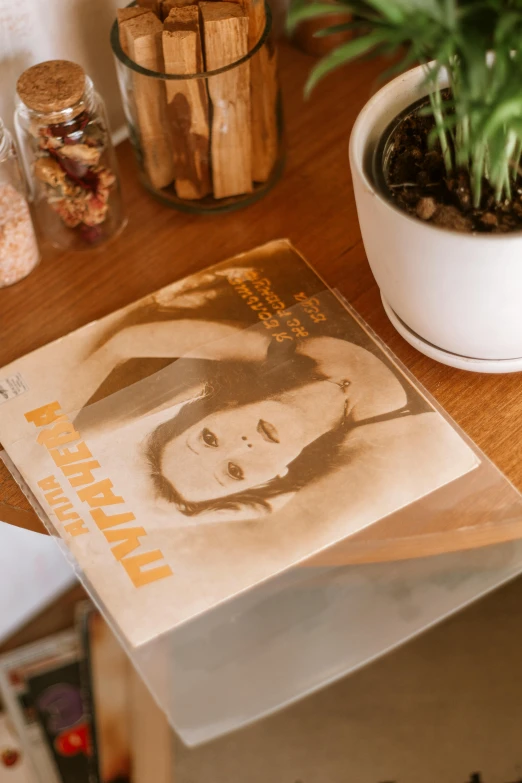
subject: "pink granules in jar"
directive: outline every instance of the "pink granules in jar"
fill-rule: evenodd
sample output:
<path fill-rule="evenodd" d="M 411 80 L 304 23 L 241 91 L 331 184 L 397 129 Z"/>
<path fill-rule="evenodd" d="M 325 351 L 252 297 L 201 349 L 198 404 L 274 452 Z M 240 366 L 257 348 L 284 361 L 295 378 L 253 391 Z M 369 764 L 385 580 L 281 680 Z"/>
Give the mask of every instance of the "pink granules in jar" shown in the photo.
<path fill-rule="evenodd" d="M 28 204 L 22 194 L 12 185 L 0 182 L 0 288 L 14 284 L 25 277 L 32 271 L 39 261 L 39 252 Z"/>

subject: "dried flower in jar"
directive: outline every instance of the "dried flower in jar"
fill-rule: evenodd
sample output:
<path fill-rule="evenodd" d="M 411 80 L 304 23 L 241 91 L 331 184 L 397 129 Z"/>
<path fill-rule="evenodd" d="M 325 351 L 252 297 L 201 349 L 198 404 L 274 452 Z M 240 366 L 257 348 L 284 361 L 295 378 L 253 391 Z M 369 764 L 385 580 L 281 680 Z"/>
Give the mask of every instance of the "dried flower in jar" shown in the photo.
<path fill-rule="evenodd" d="M 18 82 L 17 89 L 25 109 L 29 109 L 24 128 L 26 147 L 29 143 L 36 189 L 47 205 L 59 218 L 64 227 L 77 233 L 86 244 L 96 243 L 108 234 L 107 225 L 111 220 L 111 208 L 117 189 L 117 179 L 112 158 L 112 149 L 107 127 L 91 83 L 80 66 L 66 61 L 50 61 L 32 67 L 23 73 Z"/>

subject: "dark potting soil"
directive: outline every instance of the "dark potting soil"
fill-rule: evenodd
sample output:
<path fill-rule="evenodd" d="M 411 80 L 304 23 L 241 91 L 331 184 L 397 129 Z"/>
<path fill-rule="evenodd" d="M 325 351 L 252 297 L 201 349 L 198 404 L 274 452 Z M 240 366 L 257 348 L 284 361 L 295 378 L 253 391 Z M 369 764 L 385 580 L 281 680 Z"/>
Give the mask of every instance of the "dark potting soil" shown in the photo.
<path fill-rule="evenodd" d="M 512 200 L 496 203 L 493 189 L 487 181 L 483 182 L 482 202 L 479 209 L 473 207 L 469 176 L 465 169 L 448 178 L 446 174 L 443 158 L 439 144 L 432 146 L 427 142 L 434 125 L 433 117 L 412 114 L 404 119 L 395 131 L 392 138 L 393 148 L 389 156 L 386 178 L 392 199 L 402 210 L 423 220 L 443 228 L 464 232 L 505 233 L 522 229 L 522 177 L 513 183 Z"/>

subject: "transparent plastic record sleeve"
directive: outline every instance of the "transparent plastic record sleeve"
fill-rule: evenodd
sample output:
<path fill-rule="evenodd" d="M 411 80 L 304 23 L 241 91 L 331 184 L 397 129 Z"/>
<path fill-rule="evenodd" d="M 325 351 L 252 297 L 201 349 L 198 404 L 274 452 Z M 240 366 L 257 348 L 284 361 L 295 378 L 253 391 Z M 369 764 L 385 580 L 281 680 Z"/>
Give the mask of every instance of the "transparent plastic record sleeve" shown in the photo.
<path fill-rule="evenodd" d="M 3 439 L 6 463 L 49 531 L 55 537 L 183 742 L 194 745 L 239 728 L 334 681 L 398 645 L 522 571 L 522 501 L 519 493 L 466 437 L 370 331 L 357 314 L 318 281 L 304 299 L 298 286 L 291 306 L 286 305 L 264 362 L 256 358 L 266 347 L 266 328 L 262 322 L 214 338 L 116 392 L 106 383 L 103 397 L 74 408 L 61 403 L 56 415 L 72 426 L 89 450 L 92 471 L 111 483 L 112 505 L 96 505 L 96 498 L 110 499 L 108 485 L 97 494 L 83 492 L 86 472 L 58 469 L 46 422 L 35 414 L 23 437 Z M 209 498 L 207 460 L 215 460 L 215 429 L 223 442 L 236 435 L 242 446 L 226 453 L 226 468 L 255 472 L 256 489 L 218 491 L 219 498 Z M 80 357 L 65 343 L 70 337 L 51 345 L 39 364 L 38 352 L 13 365 L 29 390 L 47 365 L 61 382 Z M 261 450 L 283 445 L 287 450 L 268 471 L 265 461 L 253 459 L 258 443 L 250 433 L 250 413 L 258 420 Z M 122 313 L 86 327 L 90 341 L 114 332 Z M 25 393 L 10 402 L 13 416 L 39 407 L 23 401 Z M 46 378 L 41 405 L 54 400 L 52 379 Z M 79 519 L 88 530 L 73 536 L 63 531 Z M 60 498 L 66 500 L 71 520 L 59 520 Z M 325 316 L 320 331 L 312 331 L 310 314 Z M 243 351 L 243 375 L 234 376 L 239 352 Z M 181 489 L 172 486 L 169 466 L 180 479 Z M 142 557 L 132 569 L 124 564 L 137 553 Z M 148 580 L 148 573 L 160 568 L 162 577 Z M 57 360 L 67 346 L 65 369 Z M 114 525 L 110 516 L 131 513 Z M 248 387 L 241 398 L 237 388 L 242 382 Z M 214 372 L 218 360 L 226 372 Z"/>

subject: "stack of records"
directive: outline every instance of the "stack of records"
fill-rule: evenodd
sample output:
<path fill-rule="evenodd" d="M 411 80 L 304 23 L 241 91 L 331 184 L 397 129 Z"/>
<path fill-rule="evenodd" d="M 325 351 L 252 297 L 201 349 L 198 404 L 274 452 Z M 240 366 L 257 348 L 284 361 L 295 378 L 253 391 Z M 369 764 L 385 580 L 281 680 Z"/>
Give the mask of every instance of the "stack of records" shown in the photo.
<path fill-rule="evenodd" d="M 522 764 L 519 729 L 522 718 L 522 680 L 519 675 L 520 605 L 522 601 L 521 579 L 363 671 L 246 728 L 195 748 L 188 748 L 172 731 L 101 616 L 88 603 L 79 605 L 77 628 L 0 658 L 1 697 L 8 712 L 0 721 L 0 783 L 207 783 L 443 783 L 522 783 Z"/>
<path fill-rule="evenodd" d="M 79 615 L 78 630 L 25 651 L 2 665 L 4 697 L 43 783 L 84 780 L 159 783 L 170 778 L 170 725 L 187 746 L 203 745 L 249 727 L 337 681 L 522 571 L 522 498 L 397 361 L 350 306 L 325 283 L 288 241 L 279 239 L 167 286 L 16 361 L 1 370 L 0 438 L 6 463 L 50 533 L 56 537 L 108 626 L 89 608 Z M 218 777 L 217 767 L 203 783 L 252 783 L 254 770 L 240 778 Z M 290 769 L 280 783 L 310 782 Z M 190 771 L 186 783 L 200 783 Z"/>
<path fill-rule="evenodd" d="M 0 657 L 0 690 L 21 747 L 31 767 L 31 782 L 44 783 L 169 783 L 171 779 L 171 733 L 164 715 L 155 703 L 106 623 L 89 601 L 78 605 L 77 627 Z"/>

